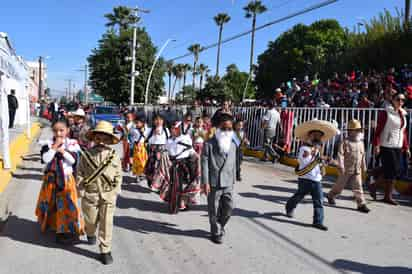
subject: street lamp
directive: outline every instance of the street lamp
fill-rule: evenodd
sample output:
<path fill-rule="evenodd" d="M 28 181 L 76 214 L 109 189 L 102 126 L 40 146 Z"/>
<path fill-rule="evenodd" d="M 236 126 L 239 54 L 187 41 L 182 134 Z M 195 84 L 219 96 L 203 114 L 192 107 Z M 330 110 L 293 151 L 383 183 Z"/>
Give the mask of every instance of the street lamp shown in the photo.
<path fill-rule="evenodd" d="M 145 97 L 145 105 L 149 104 L 148 103 L 148 95 L 150 84 L 152 74 L 157 63 L 160 58 L 160 57 L 162 53 L 170 42 L 174 42 L 177 40 L 173 39 L 168 39 L 164 44 L 158 53 L 152 66 L 149 74 L 146 86 Z"/>

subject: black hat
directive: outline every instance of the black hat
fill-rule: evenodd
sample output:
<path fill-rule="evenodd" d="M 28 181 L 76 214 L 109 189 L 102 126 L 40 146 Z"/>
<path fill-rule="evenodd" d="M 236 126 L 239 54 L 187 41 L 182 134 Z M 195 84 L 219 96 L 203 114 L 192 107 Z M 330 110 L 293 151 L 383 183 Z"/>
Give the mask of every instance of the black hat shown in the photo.
<path fill-rule="evenodd" d="M 227 121 L 232 121 L 233 123 L 233 116 L 231 114 L 227 113 L 221 113 L 219 116 L 219 120 L 218 118 L 219 124 Z"/>
<path fill-rule="evenodd" d="M 145 123 L 146 123 L 146 116 L 144 114 L 140 114 L 136 116 L 135 121 L 139 121 Z"/>

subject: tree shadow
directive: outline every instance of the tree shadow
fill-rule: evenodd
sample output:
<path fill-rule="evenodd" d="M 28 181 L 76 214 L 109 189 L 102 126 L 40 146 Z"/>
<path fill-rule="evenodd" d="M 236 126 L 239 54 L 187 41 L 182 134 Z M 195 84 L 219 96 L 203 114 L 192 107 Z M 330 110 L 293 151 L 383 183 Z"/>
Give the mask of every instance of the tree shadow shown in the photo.
<path fill-rule="evenodd" d="M 18 179 L 25 180 L 29 180 L 42 181 L 43 179 L 43 174 L 14 174 L 13 172 L 12 176 L 13 178 Z"/>
<path fill-rule="evenodd" d="M 19 167 L 18 170 L 31 171 L 36 172 L 43 173 L 43 168 L 26 167 L 25 167 Z"/>
<path fill-rule="evenodd" d="M 350 260 L 338 259 L 333 262 L 333 266 L 337 268 L 342 270 L 355 272 L 365 274 L 408 274 L 412 273 L 412 268 L 405 267 L 391 266 L 378 266 L 367 264 L 351 261 Z"/>
<path fill-rule="evenodd" d="M 31 220 L 20 218 L 14 215 L 8 217 L 7 222 L 4 227 L 3 231 L 0 233 L 0 237 L 7 238 L 11 239 L 11 240 L 27 244 L 49 248 L 58 249 L 62 249 L 78 255 L 93 259 L 98 259 L 98 254 L 85 249 L 80 248 L 76 246 L 65 246 L 59 245 L 55 243 L 55 233 L 49 232 L 45 233 L 41 233 L 39 224 Z"/>
<path fill-rule="evenodd" d="M 145 234 L 157 233 L 162 234 L 170 235 L 183 236 L 197 238 L 206 238 L 209 236 L 209 232 L 202 230 L 198 229 L 194 230 L 182 230 L 178 229 L 176 224 L 173 224 L 165 222 L 160 222 L 152 220 L 138 218 L 127 216 L 114 216 L 114 225 L 125 229 Z"/>
<path fill-rule="evenodd" d="M 121 209 L 127 209 L 134 208 L 140 211 L 156 212 L 161 213 L 168 213 L 168 207 L 167 203 L 163 202 L 159 202 L 148 200 L 139 199 L 131 198 L 127 198 L 121 195 L 119 195 L 117 199 L 117 207 Z"/>
<path fill-rule="evenodd" d="M 260 199 L 266 201 L 272 202 L 283 205 L 288 201 L 290 197 L 281 196 L 269 195 L 264 195 L 256 193 L 249 192 L 247 193 L 240 193 L 238 194 L 242 197 L 249 198 Z M 308 200 L 303 200 L 301 203 L 303 204 L 310 203 Z"/>
<path fill-rule="evenodd" d="M 152 193 L 152 191 L 146 187 L 143 186 L 138 184 L 131 184 L 129 180 L 128 182 L 126 178 L 126 185 L 124 182 L 122 185 L 122 190 L 133 192 L 137 193 L 148 194 Z"/>
<path fill-rule="evenodd" d="M 274 191 L 278 192 L 282 192 L 295 193 L 296 191 L 296 189 L 294 188 L 290 188 L 277 186 L 269 185 L 255 185 L 252 187 L 264 190 Z"/>

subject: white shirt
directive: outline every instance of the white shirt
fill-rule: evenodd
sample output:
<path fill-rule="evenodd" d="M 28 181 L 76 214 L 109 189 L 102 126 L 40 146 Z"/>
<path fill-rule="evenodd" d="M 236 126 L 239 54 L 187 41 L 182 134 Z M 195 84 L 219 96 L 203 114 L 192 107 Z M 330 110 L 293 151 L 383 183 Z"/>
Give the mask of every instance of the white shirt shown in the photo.
<path fill-rule="evenodd" d="M 152 133 L 152 135 L 148 141 L 149 144 L 152 145 L 165 145 L 167 142 L 167 136 L 171 136 L 170 135 L 169 129 L 161 127 L 158 129 L 154 128 L 151 130 L 155 131 Z M 147 137 L 151 134 L 150 131 Z M 166 134 L 167 131 L 167 135 Z M 161 133 L 158 133 L 159 132 Z"/>
<path fill-rule="evenodd" d="M 192 146 L 192 141 L 189 135 L 183 135 L 183 134 L 178 137 L 169 139 L 166 146 L 170 156 L 175 157 L 173 156 L 180 155 L 175 159 L 183 159 L 188 157 L 194 152 L 193 148 L 189 149 L 185 146 L 178 143 L 183 143 L 187 145 Z M 186 151 L 182 153 L 185 149 Z"/>
<path fill-rule="evenodd" d="M 131 138 L 130 138 L 132 143 L 135 143 L 139 141 L 139 143 L 144 143 L 146 138 L 148 137 L 148 133 L 149 134 L 151 129 L 145 127 L 143 130 L 143 135 L 141 139 L 141 136 L 140 129 L 133 127 L 132 129 L 131 127 L 130 134 Z"/>
<path fill-rule="evenodd" d="M 80 147 L 77 142 L 76 140 L 72 139 L 66 138 L 62 145 L 62 147 L 66 150 L 63 155 L 64 159 L 63 160 L 63 170 L 65 175 L 69 175 L 73 173 L 73 165 L 75 164 L 76 160 L 69 152 L 76 153 L 80 152 Z M 44 153 L 42 157 L 43 161 L 47 164 L 51 162 L 57 152 L 57 151 L 51 148 L 53 143 L 54 142 L 50 141 L 48 143 L 49 150 L 45 153 Z"/>
<path fill-rule="evenodd" d="M 310 163 L 314 160 L 314 156 L 312 156 L 312 148 L 307 146 L 301 146 L 299 150 L 298 157 L 299 169 L 303 169 L 304 168 Z M 299 178 L 306 179 L 313 181 L 319 182 L 322 180 L 322 176 L 321 172 L 320 165 L 316 165 L 310 172 L 304 175 L 299 177 Z M 305 158 L 303 156 L 303 155 L 306 151 L 309 155 Z"/>
<path fill-rule="evenodd" d="M 267 123 L 267 127 L 270 129 L 276 129 L 278 124 L 280 120 L 280 115 L 278 111 L 274 108 L 272 109 L 268 109 L 265 114 L 263 118 L 263 120 Z"/>

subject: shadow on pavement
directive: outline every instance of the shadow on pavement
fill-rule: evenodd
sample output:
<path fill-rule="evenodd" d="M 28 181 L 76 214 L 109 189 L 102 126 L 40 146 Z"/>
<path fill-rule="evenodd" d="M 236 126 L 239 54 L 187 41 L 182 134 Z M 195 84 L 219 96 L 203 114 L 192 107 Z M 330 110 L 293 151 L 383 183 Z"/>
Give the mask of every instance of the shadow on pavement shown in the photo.
<path fill-rule="evenodd" d="M 168 211 L 167 204 L 163 202 L 158 202 L 154 201 L 146 200 L 131 198 L 127 198 L 121 195 L 119 195 L 117 199 L 117 207 L 121 209 L 127 209 L 134 208 L 140 211 L 145 211 L 163 213 L 168 213 Z"/>
<path fill-rule="evenodd" d="M 39 181 L 43 180 L 43 174 L 12 174 L 12 177 L 16 179 L 29 180 L 34 180 Z"/>
<path fill-rule="evenodd" d="M 256 193 L 249 192 L 247 193 L 239 193 L 240 197 L 251 198 L 259 199 L 263 200 L 280 204 L 285 205 L 288 200 L 290 197 L 283 196 L 269 195 L 264 195 Z M 300 203 L 306 204 L 304 203 L 311 203 L 310 201 L 306 200 L 305 200 Z"/>
<path fill-rule="evenodd" d="M 255 185 L 252 187 L 264 190 L 274 191 L 279 192 L 283 192 L 294 193 L 296 192 L 296 188 L 290 188 L 277 186 L 267 185 Z"/>
<path fill-rule="evenodd" d="M 124 182 L 122 185 L 122 190 L 138 193 L 142 193 L 147 194 L 151 193 L 152 191 L 146 187 L 142 186 L 143 182 L 141 184 L 131 183 L 132 181 L 127 178 L 131 178 L 127 176 L 126 176 L 124 177 L 123 178 Z"/>
<path fill-rule="evenodd" d="M 355 272 L 365 274 L 408 274 L 412 273 L 412 268 L 405 267 L 389 266 L 377 266 L 346 260 L 340 259 L 333 262 L 333 265 L 337 268 L 342 270 Z"/>
<path fill-rule="evenodd" d="M 198 229 L 194 230 L 182 230 L 178 229 L 176 224 L 173 224 L 165 222 L 160 222 L 152 220 L 138 218 L 127 216 L 114 216 L 114 225 L 122 228 L 137 232 L 144 234 L 157 233 L 169 235 L 173 235 L 190 237 L 199 238 L 206 238 L 209 236 L 209 232 L 202 230 Z"/>
<path fill-rule="evenodd" d="M 8 238 L 14 241 L 49 248 L 66 250 L 75 254 L 94 259 L 98 260 L 98 254 L 75 246 L 65 246 L 59 245 L 55 243 L 55 234 L 50 232 L 51 233 L 44 233 L 44 234 L 40 232 L 40 226 L 38 223 L 31 220 L 20 218 L 14 215 L 10 215 L 4 229 L 4 231 L 0 233 L 0 237 L 4 238 Z"/>
<path fill-rule="evenodd" d="M 32 171 L 35 172 L 43 173 L 43 168 L 27 167 L 19 167 L 18 170 Z"/>

